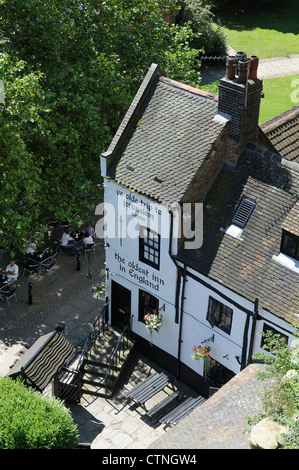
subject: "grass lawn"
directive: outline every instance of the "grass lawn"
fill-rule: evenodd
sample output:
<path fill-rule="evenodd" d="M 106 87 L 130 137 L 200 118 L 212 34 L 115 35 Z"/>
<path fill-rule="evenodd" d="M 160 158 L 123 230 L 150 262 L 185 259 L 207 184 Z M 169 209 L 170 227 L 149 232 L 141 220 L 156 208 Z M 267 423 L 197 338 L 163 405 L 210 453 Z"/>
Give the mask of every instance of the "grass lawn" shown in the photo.
<path fill-rule="evenodd" d="M 263 88 L 264 98 L 261 99 L 259 121 L 259 125 L 276 116 L 294 106 L 299 104 L 299 75 L 286 76 L 270 79 L 263 79 Z M 199 87 L 204 90 L 218 95 L 219 91 L 219 81 L 207 85 Z"/>
<path fill-rule="evenodd" d="M 271 79 L 263 79 L 263 91 L 265 96 L 261 100 L 259 124 L 263 123 L 295 105 L 299 105 L 299 91 L 295 92 L 299 89 L 299 75 L 295 75 L 291 76 L 287 76 Z M 291 85 L 294 80 L 298 80 L 293 88 Z M 297 102 L 292 102 L 292 93 Z"/>
<path fill-rule="evenodd" d="M 283 56 L 299 53 L 299 9 L 298 0 L 286 0 L 278 5 L 253 3 L 249 1 L 244 2 L 242 0 L 228 3 L 225 7 L 213 10 L 216 17 L 216 22 L 220 20 L 227 38 L 227 42 L 234 50 L 247 52 L 247 56 L 256 55 L 260 58 Z"/>

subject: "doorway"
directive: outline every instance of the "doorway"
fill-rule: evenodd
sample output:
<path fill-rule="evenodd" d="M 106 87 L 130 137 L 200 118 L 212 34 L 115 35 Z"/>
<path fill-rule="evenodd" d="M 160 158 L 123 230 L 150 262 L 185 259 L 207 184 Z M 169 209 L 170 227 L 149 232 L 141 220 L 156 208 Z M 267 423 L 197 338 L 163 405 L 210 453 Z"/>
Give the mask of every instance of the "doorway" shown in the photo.
<path fill-rule="evenodd" d="M 127 325 L 130 319 L 131 309 L 131 291 L 114 281 L 112 281 L 111 286 L 112 290 L 111 301 L 111 324 L 122 329 Z"/>

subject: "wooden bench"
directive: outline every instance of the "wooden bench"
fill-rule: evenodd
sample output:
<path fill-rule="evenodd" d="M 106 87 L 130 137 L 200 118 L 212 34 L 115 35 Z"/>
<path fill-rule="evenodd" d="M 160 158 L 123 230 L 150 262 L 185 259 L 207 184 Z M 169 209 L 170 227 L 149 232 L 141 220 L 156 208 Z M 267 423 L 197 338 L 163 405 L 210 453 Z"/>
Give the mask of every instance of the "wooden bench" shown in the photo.
<path fill-rule="evenodd" d="M 150 410 L 148 411 L 146 415 L 150 418 L 151 418 L 157 413 L 169 404 L 180 395 L 180 392 L 178 391 L 174 391 L 176 392 L 173 392 L 160 402 L 156 405 Z"/>
<path fill-rule="evenodd" d="M 127 398 L 127 405 L 132 400 L 136 401 L 139 404 L 145 408 L 144 404 L 151 398 L 173 381 L 170 377 L 163 373 L 155 373 L 150 376 L 127 392 L 125 393 L 124 397 Z"/>
<path fill-rule="evenodd" d="M 198 406 L 206 401 L 203 397 L 200 396 L 195 398 L 191 397 L 188 398 L 175 408 L 159 420 L 163 424 L 165 424 L 164 429 L 169 426 L 177 424 L 180 420 L 186 416 Z"/>

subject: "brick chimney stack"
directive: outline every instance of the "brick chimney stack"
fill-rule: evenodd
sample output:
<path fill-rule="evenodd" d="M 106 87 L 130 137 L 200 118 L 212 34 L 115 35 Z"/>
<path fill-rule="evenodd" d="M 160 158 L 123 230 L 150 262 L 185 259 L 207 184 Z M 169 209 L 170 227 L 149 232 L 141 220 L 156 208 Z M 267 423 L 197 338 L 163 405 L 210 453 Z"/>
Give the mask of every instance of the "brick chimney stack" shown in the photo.
<path fill-rule="evenodd" d="M 218 112 L 231 116 L 227 146 L 227 161 L 235 164 L 244 145 L 248 142 L 257 141 L 260 103 L 262 88 L 262 82 L 257 76 L 258 58 L 252 55 L 248 61 L 245 53 L 240 52 L 233 56 L 227 57 L 226 70 L 226 76 L 220 80 L 219 91 Z"/>

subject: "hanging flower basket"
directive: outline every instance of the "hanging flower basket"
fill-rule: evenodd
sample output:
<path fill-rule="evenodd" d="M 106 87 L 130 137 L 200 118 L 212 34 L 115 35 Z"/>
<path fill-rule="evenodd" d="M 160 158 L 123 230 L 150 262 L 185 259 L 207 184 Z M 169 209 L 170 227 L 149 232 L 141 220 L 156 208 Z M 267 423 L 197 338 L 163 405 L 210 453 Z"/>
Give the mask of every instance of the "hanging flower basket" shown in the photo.
<path fill-rule="evenodd" d="M 98 299 L 105 293 L 105 284 L 104 282 L 100 282 L 100 283 L 93 285 L 92 290 L 93 298 Z"/>
<path fill-rule="evenodd" d="M 194 346 L 192 352 L 193 350 L 193 355 L 192 353 L 191 357 L 193 360 L 206 359 L 210 356 L 210 352 L 211 348 L 208 346 L 203 346 L 205 347 L 199 346 Z"/>
<path fill-rule="evenodd" d="M 152 334 L 153 330 L 157 331 L 157 333 L 160 329 L 162 325 L 163 321 L 163 316 L 158 313 L 160 312 L 154 313 L 150 313 L 148 312 L 144 317 L 146 327 L 148 330 L 150 338 L 150 342 L 152 342 Z"/>
<path fill-rule="evenodd" d="M 210 355 L 210 350 L 212 349 L 208 346 L 203 346 L 205 347 L 199 346 L 194 346 L 192 352 L 193 350 L 193 354 L 191 356 L 192 359 L 196 361 L 200 359 L 203 359 L 204 361 L 204 370 L 203 368 L 204 374 L 203 373 L 204 378 L 206 378 L 208 363 L 208 359 Z"/>

